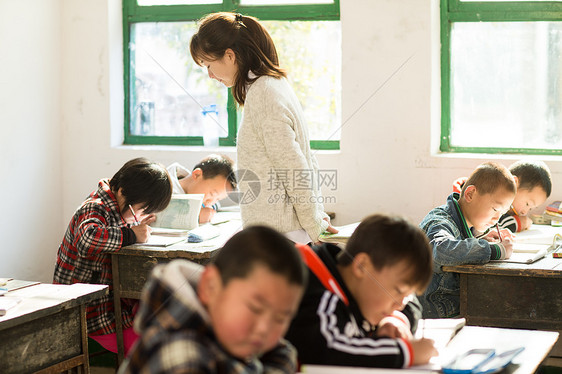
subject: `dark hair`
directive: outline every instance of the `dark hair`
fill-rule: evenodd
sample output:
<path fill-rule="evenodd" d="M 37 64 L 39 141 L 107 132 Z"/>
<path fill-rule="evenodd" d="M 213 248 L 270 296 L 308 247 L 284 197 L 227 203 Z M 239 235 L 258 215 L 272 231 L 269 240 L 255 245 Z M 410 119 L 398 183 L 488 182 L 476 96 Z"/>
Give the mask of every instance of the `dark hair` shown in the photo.
<path fill-rule="evenodd" d="M 194 170 L 198 168 L 202 170 L 204 180 L 212 178 L 219 176 L 225 177 L 230 184 L 232 189 L 236 189 L 237 183 L 236 177 L 233 168 L 234 164 L 233 160 L 226 156 L 222 155 L 212 154 L 203 159 L 199 163 L 194 166 Z"/>
<path fill-rule="evenodd" d="M 433 273 L 432 250 L 427 237 L 421 229 L 400 217 L 375 214 L 364 219 L 352 234 L 346 245 L 345 250 L 341 252 L 338 258 L 338 263 L 343 266 L 349 266 L 357 254 L 366 252 L 376 270 L 380 270 L 385 267 L 394 265 L 405 261 L 412 270 L 410 273 L 411 277 L 408 283 L 418 287 L 418 291 L 423 291 L 429 283 Z"/>
<path fill-rule="evenodd" d="M 516 193 L 517 186 L 513 177 L 509 170 L 504 166 L 500 164 L 492 162 L 486 162 L 479 165 L 473 172 L 463 186 L 461 196 L 463 196 L 467 187 L 471 185 L 475 186 L 477 190 L 480 194 L 484 194 L 493 193 L 499 189 L 502 188 L 514 194 Z"/>
<path fill-rule="evenodd" d="M 172 191 L 172 186 L 171 179 L 165 167 L 158 163 L 152 162 L 145 158 L 136 158 L 125 163 L 117 173 L 113 176 L 109 182 L 111 190 L 116 194 L 122 188 L 122 193 L 125 198 L 125 205 L 142 203 L 145 213 L 149 214 L 164 210 L 168 205 L 171 199 Z"/>
<path fill-rule="evenodd" d="M 541 161 L 521 160 L 516 162 L 509 167 L 511 174 L 518 177 L 519 184 L 518 189 L 524 189 L 531 190 L 537 186 L 541 187 L 545 192 L 548 198 L 550 196 L 552 189 L 551 173 L 547 165 Z"/>
<path fill-rule="evenodd" d="M 232 49 L 235 53 L 238 70 L 232 90 L 233 96 L 238 105 L 243 106 L 245 101 L 248 86 L 261 76 L 265 75 L 279 78 L 287 76 L 285 71 L 279 67 L 279 62 L 277 52 L 271 36 L 256 18 L 228 12 L 220 12 L 207 15 L 199 21 L 198 31 L 193 35 L 190 44 L 190 53 L 195 63 L 201 66 L 201 60 L 215 61 L 222 58 L 228 48 Z M 250 71 L 257 76 L 249 78 Z"/>
<path fill-rule="evenodd" d="M 213 259 L 213 263 L 218 269 L 224 284 L 235 278 L 246 278 L 257 265 L 262 265 L 272 272 L 285 278 L 290 283 L 306 287 L 307 277 L 307 271 L 299 253 L 294 244 L 282 234 L 271 228 L 263 226 L 253 226 L 240 231 L 228 240 Z"/>

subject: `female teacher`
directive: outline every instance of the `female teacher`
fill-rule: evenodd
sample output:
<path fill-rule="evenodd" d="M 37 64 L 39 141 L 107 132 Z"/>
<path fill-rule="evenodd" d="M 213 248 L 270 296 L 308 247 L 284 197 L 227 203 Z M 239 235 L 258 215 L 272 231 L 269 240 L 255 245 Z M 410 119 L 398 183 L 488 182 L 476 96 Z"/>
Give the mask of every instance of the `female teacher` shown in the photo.
<path fill-rule="evenodd" d="M 239 183 L 244 200 L 240 203 L 243 226 L 263 224 L 276 228 L 295 242 L 304 243 L 317 242 L 320 234 L 325 231 L 336 233 L 323 209 L 322 197 L 318 182 L 318 166 L 310 148 L 308 133 L 302 108 L 287 80 L 285 71 L 280 68 L 276 48 L 267 30 L 253 17 L 227 12 L 209 14 L 201 20 L 197 31 L 191 39 L 190 52 L 196 64 L 207 68 L 209 77 L 231 88 L 234 99 L 245 110 L 238 134 L 237 147 L 238 170 L 245 173 Z M 244 183 L 244 175 L 255 175 L 252 182 Z"/>

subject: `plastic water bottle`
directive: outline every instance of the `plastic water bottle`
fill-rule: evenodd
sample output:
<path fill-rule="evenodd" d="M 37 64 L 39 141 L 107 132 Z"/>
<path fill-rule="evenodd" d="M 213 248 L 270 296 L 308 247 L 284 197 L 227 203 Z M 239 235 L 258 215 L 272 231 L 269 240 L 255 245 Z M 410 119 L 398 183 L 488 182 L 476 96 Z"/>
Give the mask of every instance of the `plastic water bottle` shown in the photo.
<path fill-rule="evenodd" d="M 205 106 L 202 111 L 203 117 L 203 141 L 205 147 L 219 147 L 219 139 L 220 127 L 218 119 L 218 111 L 215 104 L 210 104 L 212 105 Z"/>

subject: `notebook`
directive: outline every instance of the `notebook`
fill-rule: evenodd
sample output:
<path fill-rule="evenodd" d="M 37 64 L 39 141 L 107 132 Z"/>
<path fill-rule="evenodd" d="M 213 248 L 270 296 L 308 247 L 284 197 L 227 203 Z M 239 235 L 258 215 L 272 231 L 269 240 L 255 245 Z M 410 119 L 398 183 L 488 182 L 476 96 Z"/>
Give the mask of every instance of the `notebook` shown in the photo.
<path fill-rule="evenodd" d="M 7 312 L 10 309 L 17 305 L 22 299 L 18 297 L 5 296 L 1 296 L 3 297 L 0 297 L 0 316 L 4 316 Z"/>
<path fill-rule="evenodd" d="M 546 225 L 532 225 L 530 229 L 517 234 L 513 246 L 513 252 L 509 259 L 501 260 L 494 260 L 490 262 L 505 262 L 514 263 L 531 264 L 541 259 L 554 252 L 562 251 L 562 229 Z"/>
<path fill-rule="evenodd" d="M 185 236 L 180 236 L 158 235 L 151 235 L 148 241 L 144 243 L 136 243 L 131 246 L 139 246 L 160 247 L 167 247 L 181 242 L 185 242 L 187 237 Z"/>

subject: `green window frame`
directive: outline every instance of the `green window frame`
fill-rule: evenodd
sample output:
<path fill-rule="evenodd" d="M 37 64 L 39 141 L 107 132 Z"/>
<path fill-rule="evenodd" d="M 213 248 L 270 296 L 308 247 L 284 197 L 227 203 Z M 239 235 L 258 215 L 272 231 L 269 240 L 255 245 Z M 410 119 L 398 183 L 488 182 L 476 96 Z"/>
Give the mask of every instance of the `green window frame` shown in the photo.
<path fill-rule="evenodd" d="M 339 0 L 335 0 L 331 3 L 325 4 L 279 5 L 258 5 L 249 6 L 240 5 L 240 0 L 224 0 L 219 4 L 169 5 L 160 5 L 142 6 L 138 5 L 137 0 L 123 0 L 123 40 L 124 68 L 124 102 L 124 143 L 128 145 L 168 145 L 203 146 L 203 136 L 176 137 L 168 136 L 143 136 L 131 134 L 129 127 L 131 122 L 131 99 L 137 97 L 131 85 L 132 69 L 130 61 L 133 53 L 129 47 L 131 41 L 131 27 L 134 23 L 143 22 L 162 22 L 195 21 L 207 14 L 222 11 L 233 11 L 248 15 L 254 16 L 264 21 L 309 20 L 323 21 L 330 20 L 340 20 L 340 11 Z M 227 109 L 228 121 L 228 136 L 219 139 L 219 146 L 235 146 L 236 142 L 235 138 L 239 121 L 239 117 L 232 95 L 228 89 Z M 337 150 L 340 146 L 339 140 L 310 140 L 311 148 L 323 150 Z"/>
<path fill-rule="evenodd" d="M 562 21 L 562 2 L 558 1 L 473 1 L 451 0 L 440 0 L 440 13 L 441 69 L 441 126 L 440 151 L 452 153 L 495 153 L 516 154 L 561 155 L 562 150 L 554 149 L 519 148 L 502 148 L 468 147 L 455 146 L 451 144 L 451 65 L 451 30 L 454 22 L 495 22 Z"/>

